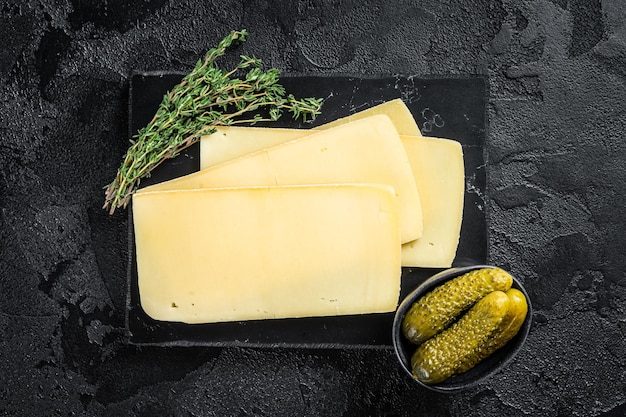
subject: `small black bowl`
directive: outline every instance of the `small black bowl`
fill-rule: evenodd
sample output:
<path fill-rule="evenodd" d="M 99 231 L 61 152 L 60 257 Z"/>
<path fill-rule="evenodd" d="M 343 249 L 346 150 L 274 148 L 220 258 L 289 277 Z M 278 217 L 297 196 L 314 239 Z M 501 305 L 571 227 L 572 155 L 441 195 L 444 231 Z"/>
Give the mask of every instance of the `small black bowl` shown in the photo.
<path fill-rule="evenodd" d="M 413 377 L 411 367 L 411 356 L 417 347 L 404 337 L 402 330 L 402 320 L 413 303 L 436 287 L 469 271 L 485 268 L 495 268 L 490 265 L 476 265 L 464 267 L 447 269 L 430 277 L 409 294 L 405 298 L 397 309 L 393 324 L 393 342 L 395 353 L 404 371 L 416 382 L 427 389 L 439 392 L 450 393 L 466 390 L 479 384 L 495 373 L 501 370 L 517 353 L 523 345 L 530 329 L 532 317 L 532 308 L 529 296 L 519 280 L 514 277 L 512 287 L 521 291 L 526 298 L 528 305 L 528 312 L 523 324 L 514 338 L 510 340 L 507 344 L 479 363 L 473 368 L 461 374 L 454 375 L 439 384 L 425 384 Z"/>

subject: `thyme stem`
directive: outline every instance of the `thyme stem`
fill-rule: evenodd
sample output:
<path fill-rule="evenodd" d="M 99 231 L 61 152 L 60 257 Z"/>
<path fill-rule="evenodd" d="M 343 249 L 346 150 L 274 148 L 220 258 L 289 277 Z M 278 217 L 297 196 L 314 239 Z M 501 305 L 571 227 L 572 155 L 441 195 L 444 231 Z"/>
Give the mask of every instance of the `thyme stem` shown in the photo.
<path fill-rule="evenodd" d="M 204 58 L 199 60 L 193 70 L 165 96 L 150 123 L 135 134 L 114 180 L 105 187 L 105 202 L 103 207 L 113 214 L 116 209 L 126 207 L 142 179 L 165 160 L 176 156 L 182 151 L 198 141 L 201 136 L 215 132 L 217 126 L 265 121 L 276 121 L 286 110 L 295 119 L 301 118 L 305 120 L 319 114 L 323 99 L 313 98 L 296 99 L 292 94 L 287 94 L 278 79 L 279 71 L 275 69 L 263 70 L 261 60 L 243 55 L 235 68 L 225 71 L 215 66 L 215 60 L 224 54 L 229 47 L 245 41 L 247 34 L 245 30 L 233 31 L 205 54 Z M 262 116 L 256 112 L 264 109 L 270 116 Z M 242 79 L 234 77 L 240 73 L 244 73 Z"/>

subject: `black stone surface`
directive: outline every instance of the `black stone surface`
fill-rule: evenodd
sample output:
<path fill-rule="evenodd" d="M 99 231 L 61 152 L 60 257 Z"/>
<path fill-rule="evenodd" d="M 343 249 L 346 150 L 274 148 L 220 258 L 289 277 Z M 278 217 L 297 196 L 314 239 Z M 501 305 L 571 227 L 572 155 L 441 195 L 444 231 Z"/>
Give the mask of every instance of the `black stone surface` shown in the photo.
<path fill-rule="evenodd" d="M 462 146 L 465 164 L 466 188 L 464 202 L 463 220 L 458 247 L 453 266 L 480 265 L 486 263 L 487 251 L 485 204 L 484 198 L 486 181 L 483 143 L 486 132 L 486 81 L 483 76 L 420 79 L 414 76 L 373 77 L 369 78 L 341 76 L 283 76 L 280 83 L 295 97 L 324 97 L 323 113 L 314 120 L 303 122 L 286 116 L 274 122 L 257 125 L 309 129 L 389 100 L 403 98 L 407 107 L 422 126 L 424 134 L 455 138 Z M 155 321 L 141 308 L 135 251 L 132 208 L 129 208 L 129 256 L 127 325 L 128 341 L 133 344 L 170 346 L 177 345 L 186 346 L 195 345 L 229 347 L 362 348 L 391 349 L 394 312 L 377 314 L 217 323 L 191 325 Z M 179 73 L 142 73 L 133 74 L 130 80 L 129 117 L 130 135 L 149 123 L 153 117 L 164 95 L 183 79 Z M 198 171 L 200 167 L 200 145 L 194 144 L 177 156 L 159 165 L 146 180 L 141 182 L 140 187 L 165 181 Z M 400 298 L 402 299 L 428 278 L 443 269 L 427 268 L 403 268 L 401 279 Z"/>
<path fill-rule="evenodd" d="M 0 416 L 213 416 L 236 415 L 285 416 L 622 416 L 626 414 L 626 238 L 626 171 L 624 131 L 626 127 L 626 4 L 621 0 L 336 1 L 230 1 L 1 0 L 0 15 Z M 247 28 L 251 35 L 239 52 L 254 55 L 289 74 L 377 76 L 398 74 L 486 76 L 489 84 L 486 154 L 489 263 L 501 265 L 522 279 L 531 296 L 535 313 L 527 344 L 507 368 L 477 388 L 450 396 L 420 389 L 401 373 L 392 352 L 381 350 L 312 350 L 300 349 L 140 347 L 127 344 L 124 322 L 126 257 L 127 213 L 120 211 L 111 217 L 102 210 L 102 187 L 111 180 L 128 145 L 128 84 L 131 70 L 186 71 L 230 29 Z M 231 65 L 239 57 L 231 53 L 223 62 Z"/>

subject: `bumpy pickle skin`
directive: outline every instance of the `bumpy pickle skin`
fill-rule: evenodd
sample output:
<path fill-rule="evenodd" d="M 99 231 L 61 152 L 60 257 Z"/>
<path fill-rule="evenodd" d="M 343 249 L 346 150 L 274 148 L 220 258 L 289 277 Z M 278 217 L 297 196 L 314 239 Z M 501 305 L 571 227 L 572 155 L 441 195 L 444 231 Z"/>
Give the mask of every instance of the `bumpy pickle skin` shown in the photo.
<path fill-rule="evenodd" d="M 405 337 L 410 341 L 418 345 L 432 337 L 447 327 L 464 311 L 486 295 L 493 291 L 507 291 L 512 285 L 513 279 L 509 273 L 499 268 L 482 268 L 464 274 L 439 286 L 421 298 L 410 307 L 402 322 L 402 329 Z"/>
<path fill-rule="evenodd" d="M 444 381 L 454 374 L 459 373 L 458 369 L 465 363 L 473 361 L 473 357 L 477 355 L 480 348 L 494 331 L 498 328 L 508 312 L 510 301 L 505 292 L 495 290 L 481 299 L 465 314 L 456 322 L 448 328 L 420 345 L 414 353 L 411 361 L 413 376 L 418 380 L 426 384 L 434 384 Z"/>
<path fill-rule="evenodd" d="M 501 323 L 487 339 L 476 354 L 466 358 L 458 368 L 457 373 L 461 373 L 467 371 L 505 345 L 518 333 L 526 317 L 528 310 L 528 306 L 527 301 L 523 293 L 519 289 L 511 288 L 506 293 L 509 299 L 509 308 L 507 313 Z"/>

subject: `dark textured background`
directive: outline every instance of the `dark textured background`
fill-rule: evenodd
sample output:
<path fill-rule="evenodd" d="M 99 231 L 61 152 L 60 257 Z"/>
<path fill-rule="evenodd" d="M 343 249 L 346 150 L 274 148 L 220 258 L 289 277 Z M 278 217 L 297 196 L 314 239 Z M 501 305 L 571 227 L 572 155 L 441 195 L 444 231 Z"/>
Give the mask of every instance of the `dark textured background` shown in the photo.
<path fill-rule="evenodd" d="M 575 0 L 269 1 L 0 0 L 0 415 L 7 416 L 225 416 L 375 416 L 626 416 L 626 238 L 626 166 L 624 133 L 626 126 L 626 4 L 621 0 Z M 391 351 L 140 348 L 127 345 L 124 330 L 125 266 L 126 212 L 110 217 L 101 210 L 103 186 L 111 180 L 127 146 L 128 79 L 131 70 L 189 70 L 195 61 L 231 29 L 247 28 L 251 35 L 241 50 L 288 73 L 376 75 L 381 74 L 487 75 L 489 80 L 488 187 L 487 195 L 491 262 L 508 268 L 525 282 L 536 310 L 529 340 L 517 358 L 503 371 L 478 388 L 451 396 L 423 391 L 402 375 Z"/>

